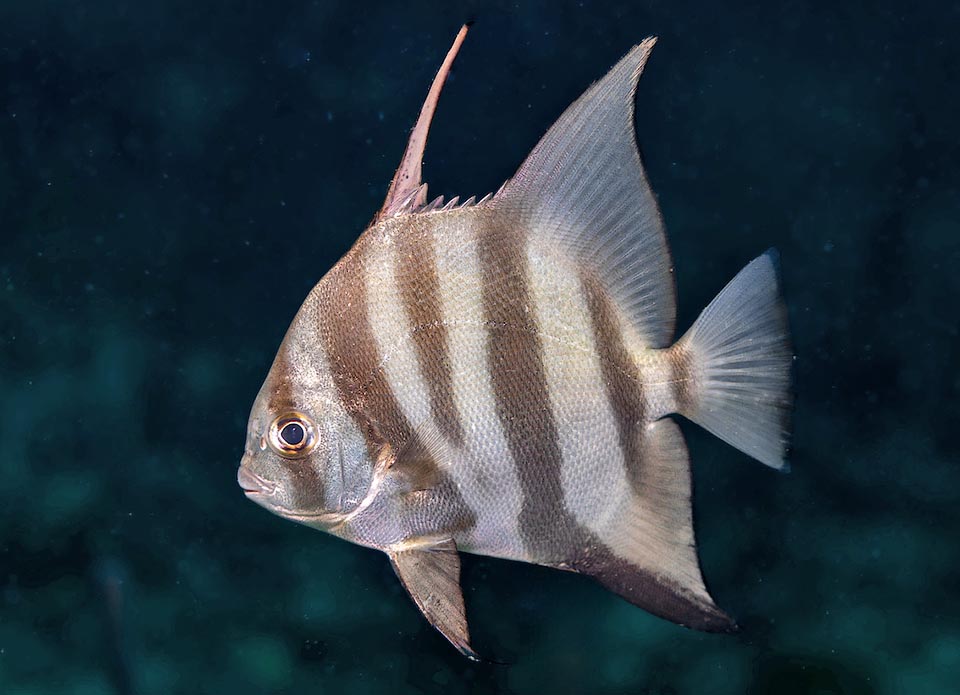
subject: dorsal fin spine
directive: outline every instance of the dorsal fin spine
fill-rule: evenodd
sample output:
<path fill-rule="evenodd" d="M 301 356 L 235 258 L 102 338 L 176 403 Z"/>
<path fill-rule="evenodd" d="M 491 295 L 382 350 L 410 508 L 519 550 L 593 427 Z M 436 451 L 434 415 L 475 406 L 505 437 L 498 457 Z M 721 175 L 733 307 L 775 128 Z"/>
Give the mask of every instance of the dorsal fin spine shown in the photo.
<path fill-rule="evenodd" d="M 461 27 L 432 84 L 415 125 L 411 132 L 406 149 L 389 188 L 384 202 L 375 219 L 378 220 L 398 213 L 403 207 L 409 193 L 414 192 L 414 206 L 422 206 L 426 200 L 426 187 L 422 185 L 422 161 L 431 122 L 443 87 L 458 52 L 466 36 L 470 24 L 466 24 Z"/>

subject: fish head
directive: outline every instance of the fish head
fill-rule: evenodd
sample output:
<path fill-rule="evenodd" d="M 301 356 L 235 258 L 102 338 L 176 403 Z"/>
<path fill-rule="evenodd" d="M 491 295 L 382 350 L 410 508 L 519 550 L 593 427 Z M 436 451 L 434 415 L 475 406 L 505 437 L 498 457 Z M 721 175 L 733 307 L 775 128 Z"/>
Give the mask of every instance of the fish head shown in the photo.
<path fill-rule="evenodd" d="M 288 331 L 250 412 L 244 452 L 237 475 L 238 483 L 248 498 L 281 517 L 328 531 L 337 526 L 364 498 L 371 483 L 373 467 L 364 439 L 337 393 L 320 342 L 317 305 L 314 292 L 307 300 Z"/>

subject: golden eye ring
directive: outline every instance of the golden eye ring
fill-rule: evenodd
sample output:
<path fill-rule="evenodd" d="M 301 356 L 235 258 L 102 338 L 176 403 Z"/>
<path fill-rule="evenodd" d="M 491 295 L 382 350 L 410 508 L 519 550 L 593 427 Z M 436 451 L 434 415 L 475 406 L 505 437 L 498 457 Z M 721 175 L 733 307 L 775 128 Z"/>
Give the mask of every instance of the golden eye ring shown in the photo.
<path fill-rule="evenodd" d="M 316 429 L 311 419 L 299 412 L 292 412 L 276 418 L 270 426 L 268 441 L 271 447 L 280 455 L 287 458 L 296 458 L 304 456 L 311 452 L 317 442 Z"/>

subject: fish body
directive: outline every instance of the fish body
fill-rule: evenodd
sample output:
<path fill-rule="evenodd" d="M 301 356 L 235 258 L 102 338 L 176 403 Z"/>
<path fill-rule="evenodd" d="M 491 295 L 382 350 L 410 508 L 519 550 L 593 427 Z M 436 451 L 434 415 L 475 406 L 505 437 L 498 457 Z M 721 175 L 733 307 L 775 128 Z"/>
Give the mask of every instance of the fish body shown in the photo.
<path fill-rule="evenodd" d="M 388 554 L 398 576 L 427 619 L 466 655 L 473 657 L 459 582 L 459 551 L 534 563 L 586 574 L 648 611 L 696 629 L 731 630 L 735 623 L 713 603 L 701 577 L 692 524 L 690 466 L 683 437 L 671 414 L 681 413 L 765 464 L 785 468 L 791 358 L 774 251 L 755 259 L 722 291 L 680 341 L 674 342 L 675 288 L 662 219 L 640 163 L 633 131 L 634 89 L 654 41 L 640 43 L 568 109 L 499 192 L 478 202 L 427 203 L 418 168 L 436 98 L 465 30 L 443 64 L 381 212 L 353 247 L 315 287 L 297 313 L 253 407 L 238 480 L 248 496 L 277 514 Z"/>

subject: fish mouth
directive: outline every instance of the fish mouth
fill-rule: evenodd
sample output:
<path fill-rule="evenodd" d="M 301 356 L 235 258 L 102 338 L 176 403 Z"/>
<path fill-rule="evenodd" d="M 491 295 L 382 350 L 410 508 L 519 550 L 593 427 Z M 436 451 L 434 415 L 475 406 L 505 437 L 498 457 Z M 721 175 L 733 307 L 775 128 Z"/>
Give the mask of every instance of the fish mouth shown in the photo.
<path fill-rule="evenodd" d="M 237 474 L 237 480 L 245 496 L 261 506 L 282 517 L 301 524 L 326 530 L 336 526 L 343 521 L 343 515 L 335 512 L 321 512 L 299 511 L 286 507 L 276 496 L 279 484 L 269 481 L 241 466 Z"/>
<path fill-rule="evenodd" d="M 276 491 L 277 485 L 266 480 L 244 468 L 240 466 L 237 476 L 237 481 L 244 493 L 248 498 L 254 496 L 272 496 Z"/>

